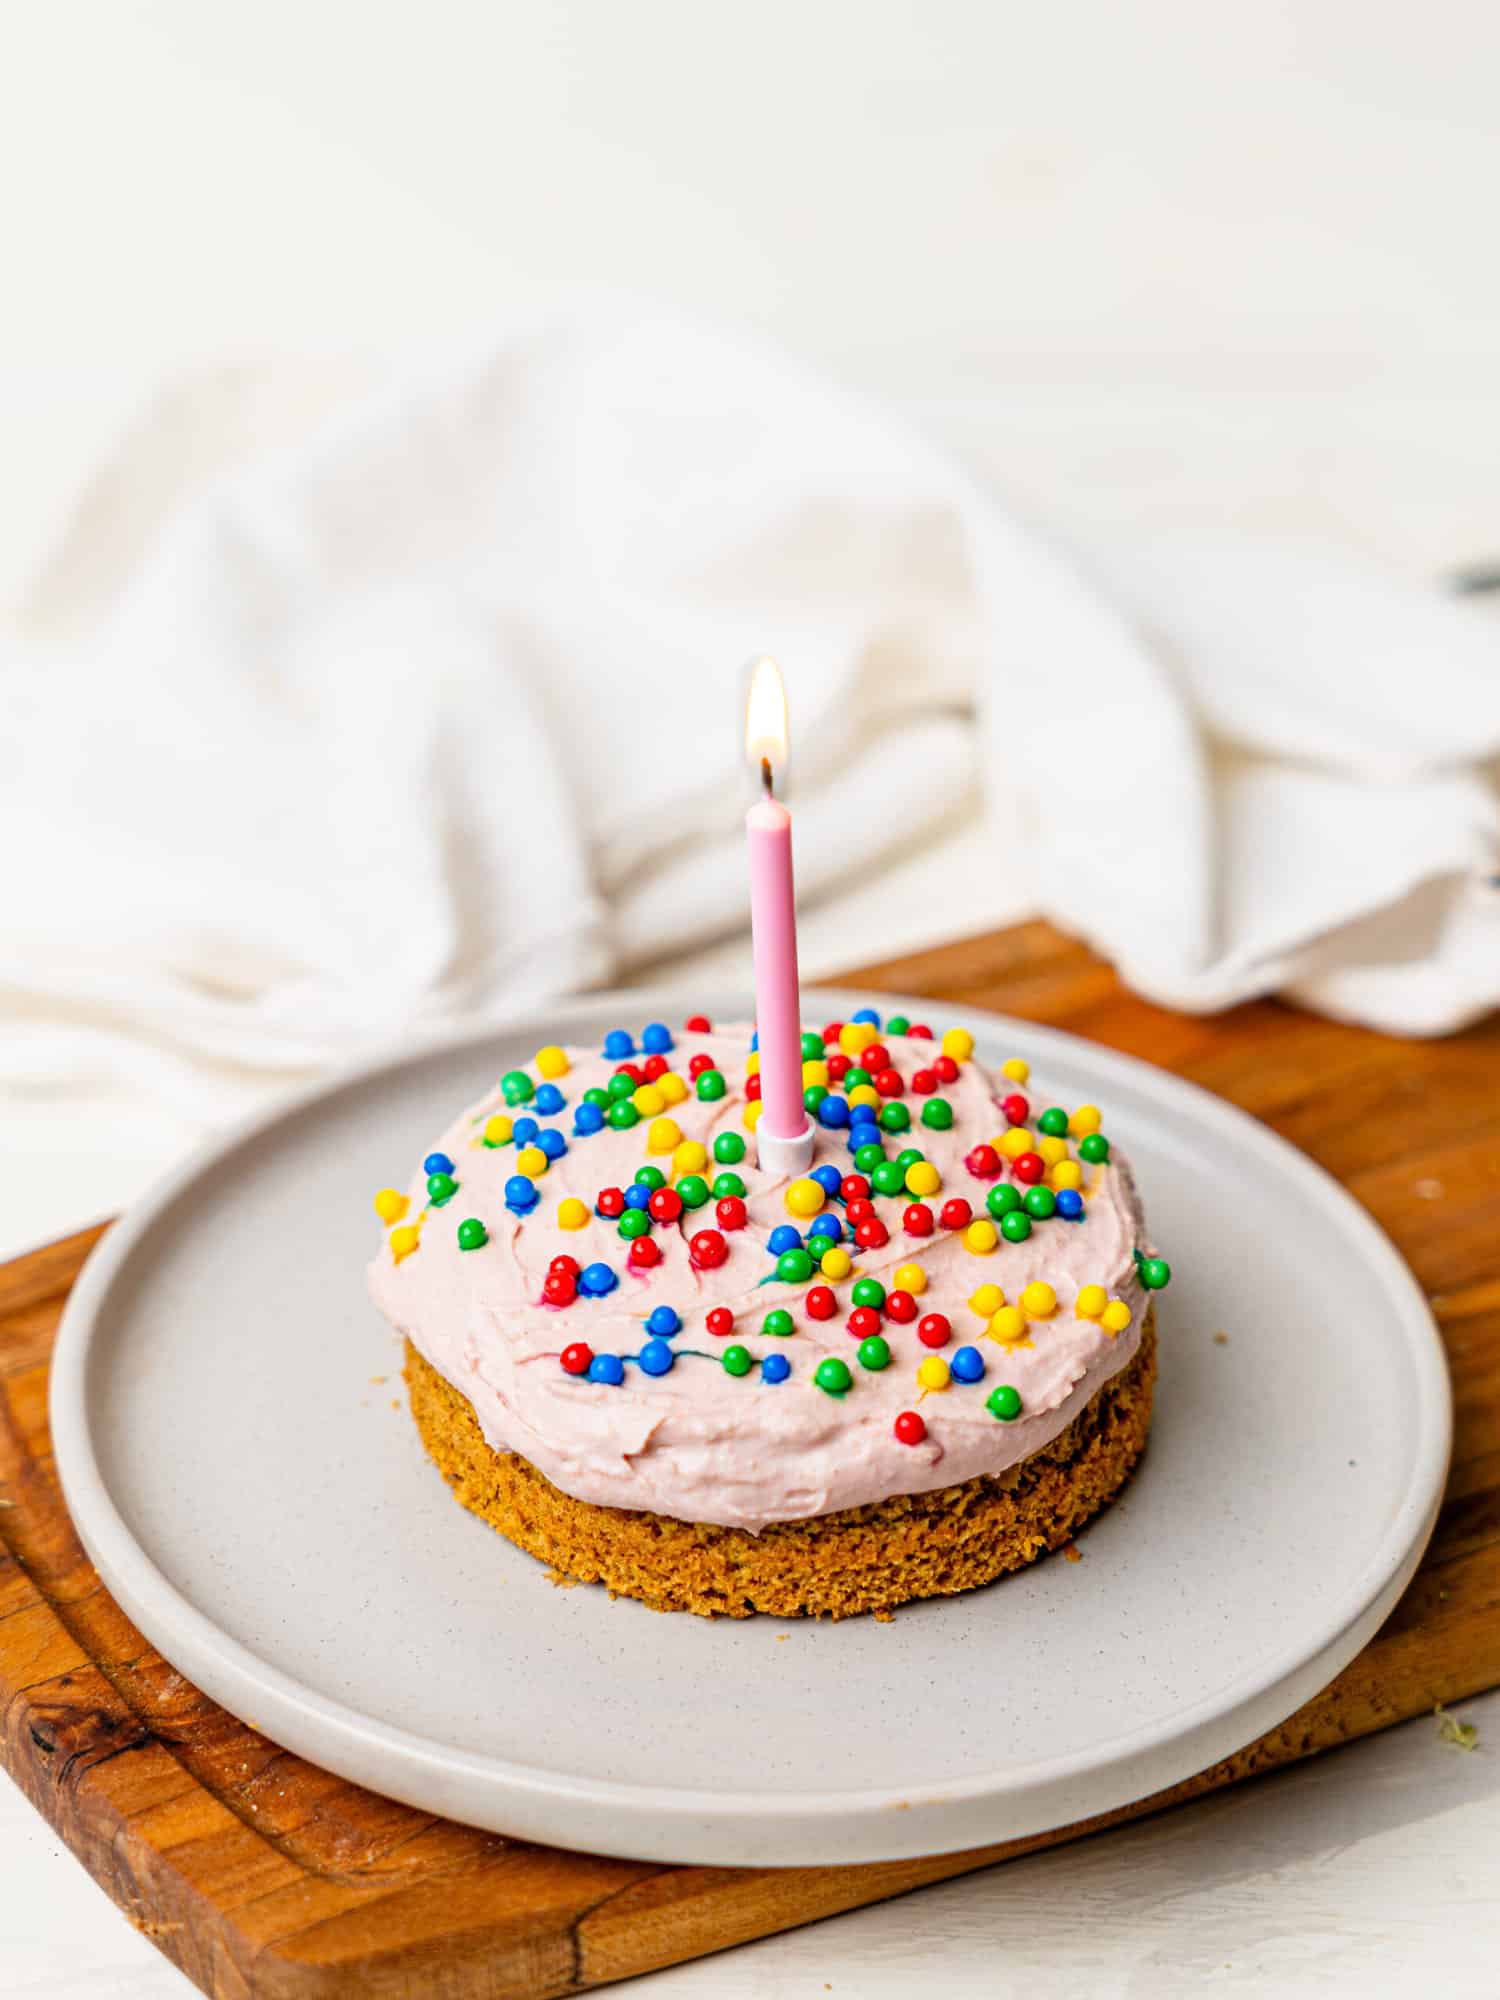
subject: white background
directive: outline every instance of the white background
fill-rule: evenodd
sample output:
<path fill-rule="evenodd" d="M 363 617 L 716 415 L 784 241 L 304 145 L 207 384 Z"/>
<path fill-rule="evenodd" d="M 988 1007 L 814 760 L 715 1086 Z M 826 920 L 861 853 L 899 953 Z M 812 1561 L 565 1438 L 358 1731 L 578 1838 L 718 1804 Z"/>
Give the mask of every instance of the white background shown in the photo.
<path fill-rule="evenodd" d="M 392 349 L 460 334 L 558 287 L 607 283 L 756 325 L 925 422 L 1028 510 L 1077 537 L 1191 521 L 1343 544 L 1421 576 L 1500 552 L 1499 262 L 1492 253 L 1500 158 L 1500 13 L 1476 0 L 1398 9 L 1342 0 L 1227 8 L 1190 0 L 817 4 L 425 4 L 196 0 L 0 1 L 0 616 L 23 616 L 48 598 L 46 560 L 101 454 L 154 396 L 185 375 L 287 365 L 310 405 L 355 391 Z M 1366 1994 L 1423 1982 L 1444 1995 L 1494 1991 L 1494 1849 L 1500 1827 L 1494 1747 L 1463 1756 L 1423 1722 L 1299 1771 L 1155 1822 L 641 1984 L 653 1996 L 903 1995 L 933 1976 L 953 1995 L 1227 1992 Z M 187 1992 L 7 1788 L 0 1795 L 0 1980 L 5 1992 L 77 2000 Z M 0 1246 L 10 1250 L 124 1200 L 180 1143 L 171 1123 L 81 1103 L 54 1152 L 0 1143 Z M 35 1131 L 36 1105 L 0 1105 L 8 1132 Z M 1500 1743 L 1500 1700 L 1466 1710 Z"/>

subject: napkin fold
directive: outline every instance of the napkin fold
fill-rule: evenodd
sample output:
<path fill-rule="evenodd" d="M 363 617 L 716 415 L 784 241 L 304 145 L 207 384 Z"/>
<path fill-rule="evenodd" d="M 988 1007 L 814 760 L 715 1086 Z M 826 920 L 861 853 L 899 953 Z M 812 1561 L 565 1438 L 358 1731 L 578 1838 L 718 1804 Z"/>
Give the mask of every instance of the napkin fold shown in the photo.
<path fill-rule="evenodd" d="M 1173 541 L 1061 554 L 897 419 L 753 341 L 638 312 L 536 324 L 337 404 L 307 432 L 188 479 L 175 432 L 141 431 L 80 513 L 61 572 L 89 572 L 91 539 L 114 550 L 113 575 L 68 622 L 31 616 L 2 642 L 7 698 L 0 832 L 10 863 L 0 997 L 0 1083 L 49 1085 L 104 1074 L 219 1105 L 415 1029 L 495 1014 L 681 958 L 746 927 L 740 671 L 754 652 L 779 658 L 792 696 L 799 883 L 820 970 L 891 954 L 1034 906 L 1090 939 L 1154 1000 L 1204 1010 L 1269 990 L 1397 1032 L 1441 1033 L 1500 1001 L 1499 635 L 1482 612 L 1351 562 L 1295 549 Z"/>

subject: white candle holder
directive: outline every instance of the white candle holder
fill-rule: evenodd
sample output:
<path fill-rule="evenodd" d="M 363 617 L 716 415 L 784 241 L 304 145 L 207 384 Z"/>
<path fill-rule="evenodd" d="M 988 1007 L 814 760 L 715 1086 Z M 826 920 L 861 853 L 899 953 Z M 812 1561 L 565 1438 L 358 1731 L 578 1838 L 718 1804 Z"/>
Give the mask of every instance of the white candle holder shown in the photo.
<path fill-rule="evenodd" d="M 794 1179 L 807 1175 L 812 1164 L 814 1144 L 814 1127 L 808 1122 L 803 1132 L 792 1137 L 781 1137 L 764 1131 L 763 1126 L 757 1126 L 756 1139 L 758 1166 L 762 1172 L 776 1178 Z"/>

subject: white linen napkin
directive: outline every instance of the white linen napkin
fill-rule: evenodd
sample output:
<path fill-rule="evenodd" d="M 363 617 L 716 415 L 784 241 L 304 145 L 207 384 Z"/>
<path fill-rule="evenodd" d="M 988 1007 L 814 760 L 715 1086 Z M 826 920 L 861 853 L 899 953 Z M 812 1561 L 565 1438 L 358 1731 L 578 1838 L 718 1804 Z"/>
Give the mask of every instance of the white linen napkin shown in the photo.
<path fill-rule="evenodd" d="M 1500 1001 L 1496 784 L 1484 761 L 1500 756 L 1500 636 L 1473 608 L 1334 560 L 1271 548 L 1169 545 L 1089 552 L 1087 578 L 891 416 L 749 341 L 639 314 L 534 326 L 345 403 L 305 437 L 249 454 L 187 489 L 121 562 L 122 510 L 184 482 L 149 429 L 107 474 L 61 569 L 124 571 L 63 629 L 36 619 L 8 639 L 0 836 L 9 859 L 0 997 L 0 1086 L 106 1076 L 215 1107 L 418 1027 L 491 1014 L 695 954 L 746 927 L 740 670 L 753 652 L 780 658 L 792 699 L 798 866 L 811 975 L 1040 908 L 1114 957 L 1128 981 L 1164 1004 L 1204 1010 L 1269 990 L 1397 1032 L 1440 1033 Z"/>

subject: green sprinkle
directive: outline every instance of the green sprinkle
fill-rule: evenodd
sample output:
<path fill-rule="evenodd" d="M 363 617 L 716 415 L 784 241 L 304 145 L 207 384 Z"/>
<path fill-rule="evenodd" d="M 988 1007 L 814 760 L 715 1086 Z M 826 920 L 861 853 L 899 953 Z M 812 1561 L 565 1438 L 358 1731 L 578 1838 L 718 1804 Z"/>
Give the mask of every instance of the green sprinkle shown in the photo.
<path fill-rule="evenodd" d="M 898 1014 L 890 1017 L 886 1023 L 886 1034 L 893 1036 L 901 1037 L 907 1034 L 909 1027 L 909 1018 Z"/>
<path fill-rule="evenodd" d="M 630 1241 L 645 1235 L 651 1229 L 651 1219 L 646 1209 L 636 1208 L 626 1208 L 620 1216 L 617 1225 L 617 1231 L 622 1239 Z"/>
<path fill-rule="evenodd" d="M 853 1304 L 858 1307 L 883 1308 L 886 1302 L 886 1290 L 883 1284 L 877 1279 L 867 1277 L 857 1280 L 852 1288 L 851 1297 Z"/>
<path fill-rule="evenodd" d="M 886 1159 L 883 1147 L 876 1142 L 868 1142 L 857 1149 L 853 1157 L 854 1166 L 860 1173 L 870 1175 L 876 1167 Z"/>
<path fill-rule="evenodd" d="M 925 1161 L 925 1155 L 920 1149 L 909 1147 L 902 1150 L 897 1156 L 896 1164 L 902 1169 L 903 1175 L 913 1165 Z"/>
<path fill-rule="evenodd" d="M 713 1144 L 713 1153 L 715 1160 L 724 1165 L 736 1165 L 744 1159 L 746 1151 L 746 1142 L 738 1133 L 726 1131 L 717 1135 Z"/>
<path fill-rule="evenodd" d="M 441 1206 L 451 1199 L 457 1190 L 458 1184 L 454 1178 L 445 1172 L 436 1172 L 429 1176 L 426 1183 L 429 1200 L 433 1206 Z"/>
<path fill-rule="evenodd" d="M 620 1100 L 631 1096 L 636 1086 L 627 1075 L 617 1073 L 611 1077 L 607 1088 L 609 1100 Z"/>
<path fill-rule="evenodd" d="M 923 1124 L 935 1130 L 948 1130 L 953 1126 L 954 1116 L 951 1104 L 944 1098 L 933 1096 L 924 1103 L 921 1116 Z"/>
<path fill-rule="evenodd" d="M 883 1159 L 872 1168 L 870 1176 L 873 1189 L 882 1195 L 893 1196 L 902 1192 L 905 1184 L 905 1170 L 899 1162 Z"/>
<path fill-rule="evenodd" d="M 709 1186 L 704 1177 L 698 1174 L 689 1174 L 678 1181 L 676 1190 L 686 1209 L 693 1210 L 700 1208 L 706 1204 L 710 1198 Z"/>
<path fill-rule="evenodd" d="M 732 1376 L 742 1377 L 748 1374 L 753 1364 L 749 1350 L 741 1344 L 735 1343 L 726 1348 L 721 1356 L 723 1368 Z"/>
<path fill-rule="evenodd" d="M 1171 1266 L 1165 1260 L 1158 1258 L 1148 1258 L 1137 1260 L 1138 1274 L 1143 1287 L 1148 1290 L 1163 1290 L 1171 1281 Z"/>
<path fill-rule="evenodd" d="M 991 1217 L 998 1221 L 1022 1207 L 1022 1196 L 1013 1184 L 1001 1182 L 991 1187 L 986 1196 L 986 1206 Z"/>
<path fill-rule="evenodd" d="M 1058 1137 L 1066 1137 L 1069 1129 L 1069 1113 L 1060 1107 L 1052 1107 L 1043 1111 L 1038 1120 L 1038 1129 L 1044 1135 Z"/>
<path fill-rule="evenodd" d="M 1101 1133 L 1093 1133 L 1083 1138 L 1078 1145 L 1079 1158 L 1090 1164 L 1102 1164 L 1108 1160 L 1110 1151 L 1109 1140 Z"/>
<path fill-rule="evenodd" d="M 795 1324 L 792 1314 L 784 1308 L 775 1308 L 768 1312 L 763 1320 L 762 1331 L 767 1337 L 784 1338 L 791 1336 L 795 1331 Z"/>
<path fill-rule="evenodd" d="M 517 1106 L 530 1100 L 534 1093 L 534 1086 L 530 1077 L 523 1070 L 514 1070 L 505 1074 L 501 1080 L 501 1089 L 507 1105 Z"/>
<path fill-rule="evenodd" d="M 1002 1215 L 999 1226 L 1002 1236 L 1011 1243 L 1019 1243 L 1028 1239 L 1032 1229 L 1031 1219 L 1023 1209 L 1017 1209 Z"/>
<path fill-rule="evenodd" d="M 1012 1385 L 998 1385 L 986 1399 L 986 1408 L 998 1419 L 1005 1422 L 1013 1421 L 1021 1412 L 1022 1400 L 1018 1391 Z"/>
<path fill-rule="evenodd" d="M 583 1094 L 582 1101 L 603 1110 L 607 1111 L 611 1101 L 609 1093 L 603 1088 L 597 1086 L 587 1089 Z"/>
<path fill-rule="evenodd" d="M 1042 1185 L 1034 1185 L 1027 1190 L 1023 1198 L 1024 1209 L 1033 1219 L 1044 1220 L 1052 1217 L 1056 1209 L 1056 1199 L 1052 1190 Z"/>
<path fill-rule="evenodd" d="M 811 1031 L 804 1031 L 801 1036 L 801 1056 L 803 1061 L 821 1060 L 824 1054 L 824 1044 L 820 1035 Z"/>
<path fill-rule="evenodd" d="M 730 1170 L 717 1175 L 712 1184 L 712 1194 L 715 1200 L 735 1197 L 744 1198 L 746 1194 L 746 1185 L 740 1175 Z"/>
<path fill-rule="evenodd" d="M 611 1105 L 607 1114 L 607 1121 L 614 1130 L 629 1130 L 638 1123 L 640 1114 L 628 1097 L 618 1097 Z"/>
<path fill-rule="evenodd" d="M 859 1065 L 854 1065 L 845 1074 L 842 1080 L 842 1087 L 847 1094 L 859 1086 L 872 1086 L 872 1078 L 869 1072 Z"/>
<path fill-rule="evenodd" d="M 484 1247 L 488 1241 L 488 1233 L 482 1221 L 471 1218 L 459 1223 L 457 1233 L 457 1241 L 461 1251 L 470 1251 Z"/>
<path fill-rule="evenodd" d="M 846 1363 L 839 1358 L 830 1356 L 819 1363 L 814 1378 L 818 1387 L 828 1394 L 841 1397 L 852 1387 L 853 1377 Z"/>
<path fill-rule="evenodd" d="M 878 1372 L 890 1365 L 891 1351 L 888 1343 L 883 1336 L 873 1335 L 860 1342 L 857 1352 L 860 1365 L 869 1371 Z"/>
<path fill-rule="evenodd" d="M 727 1092 L 727 1082 L 722 1072 L 715 1070 L 708 1070 L 699 1075 L 696 1084 L 696 1094 L 700 1101 L 710 1102 L 722 1099 Z"/>
<path fill-rule="evenodd" d="M 798 1247 L 782 1252 L 777 1261 L 776 1276 L 782 1283 L 803 1283 L 811 1277 L 814 1267 L 812 1255 L 806 1248 Z"/>
<path fill-rule="evenodd" d="M 636 1171 L 634 1178 L 635 1184 L 643 1186 L 654 1192 L 666 1185 L 666 1178 L 662 1170 L 652 1165 L 645 1165 Z"/>

